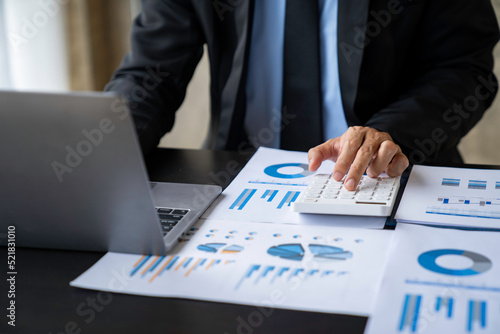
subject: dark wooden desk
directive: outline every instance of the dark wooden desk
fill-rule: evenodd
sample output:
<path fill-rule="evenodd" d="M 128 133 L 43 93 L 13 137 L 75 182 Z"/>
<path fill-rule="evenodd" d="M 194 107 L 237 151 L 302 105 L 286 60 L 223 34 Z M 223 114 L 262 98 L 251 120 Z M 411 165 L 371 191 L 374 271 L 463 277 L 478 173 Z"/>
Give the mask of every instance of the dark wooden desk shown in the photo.
<path fill-rule="evenodd" d="M 1 302 L 0 333 L 50 333 L 54 334 L 65 333 L 175 333 L 239 333 L 362 333 L 367 319 L 362 317 L 274 309 L 262 316 L 262 312 L 256 307 L 188 300 L 144 297 L 115 294 L 108 300 L 103 300 L 98 292 L 70 287 L 68 283 L 94 264 L 104 254 L 98 253 L 18 248 L 16 254 L 17 277 L 16 282 L 16 328 L 7 325 L 7 287 L 6 282 L 7 262 L 6 249 L 1 247 L 1 255 Z M 159 149 L 149 157 L 147 163 L 151 181 L 156 181 L 216 184 L 226 187 L 252 155 L 245 153 L 217 151 Z"/>

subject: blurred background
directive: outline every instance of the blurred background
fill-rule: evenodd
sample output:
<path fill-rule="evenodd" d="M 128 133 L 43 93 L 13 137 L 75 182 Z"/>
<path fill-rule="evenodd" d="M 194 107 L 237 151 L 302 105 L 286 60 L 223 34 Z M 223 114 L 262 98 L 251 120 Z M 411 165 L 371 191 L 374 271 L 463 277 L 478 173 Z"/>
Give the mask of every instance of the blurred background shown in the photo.
<path fill-rule="evenodd" d="M 37 91 L 98 91 L 102 90 L 130 47 L 129 37 L 132 21 L 140 11 L 140 0 L 0 0 L 0 89 L 11 89 Z M 209 112 L 209 84 L 208 61 L 205 54 L 188 89 L 186 100 L 177 114 L 174 129 L 162 139 L 161 146 L 180 148 L 200 148 L 208 132 Z M 495 102 L 480 122 L 461 142 L 460 149 L 467 163 L 490 164 L 500 165 L 500 132 L 497 128 L 500 124 L 500 99 L 497 95 Z M 500 79 L 500 46 L 496 46 L 495 53 L 496 64 L 495 73 Z M 500 14 L 500 0 L 492 0 L 498 18 Z"/>

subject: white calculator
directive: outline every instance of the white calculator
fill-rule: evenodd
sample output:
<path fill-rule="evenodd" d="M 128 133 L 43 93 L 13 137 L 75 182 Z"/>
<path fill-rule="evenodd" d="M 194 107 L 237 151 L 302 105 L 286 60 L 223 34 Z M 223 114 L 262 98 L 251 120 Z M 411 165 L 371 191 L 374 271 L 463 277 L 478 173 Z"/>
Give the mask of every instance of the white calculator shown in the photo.
<path fill-rule="evenodd" d="M 345 178 L 340 181 L 336 181 L 331 174 L 317 174 L 307 188 L 291 206 L 293 211 L 304 213 L 331 214 L 369 216 L 390 216 L 400 184 L 400 177 L 392 178 L 384 174 L 376 178 L 371 178 L 364 174 L 355 192 L 345 189 L 343 183 Z"/>

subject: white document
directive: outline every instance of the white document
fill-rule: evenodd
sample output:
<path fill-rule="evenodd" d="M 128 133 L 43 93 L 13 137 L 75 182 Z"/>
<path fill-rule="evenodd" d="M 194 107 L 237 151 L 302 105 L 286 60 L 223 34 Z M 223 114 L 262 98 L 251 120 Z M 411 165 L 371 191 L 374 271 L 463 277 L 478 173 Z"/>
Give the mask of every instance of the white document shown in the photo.
<path fill-rule="evenodd" d="M 369 320 L 365 334 L 394 333 L 435 333 L 440 334 L 451 333 L 455 334 L 464 333 L 500 334 L 500 233 L 492 232 L 464 231 L 398 223 L 395 233 L 387 266 L 372 316 Z"/>
<path fill-rule="evenodd" d="M 481 228 L 500 228 L 500 170 L 492 170 L 456 168 L 420 166 L 414 166 L 395 217 L 399 221 L 454 226 Z"/>
<path fill-rule="evenodd" d="M 224 220 L 317 225 L 372 228 L 384 228 L 386 217 L 366 217 L 333 215 L 303 214 L 292 212 L 290 206 L 307 187 L 315 173 L 308 172 L 308 164 L 307 153 L 265 148 L 261 147 L 222 194 L 204 214 L 203 218 Z M 326 160 L 317 173 L 332 174 L 334 163 Z"/>
<path fill-rule="evenodd" d="M 71 283 L 72 286 L 113 292 L 161 297 L 175 297 L 260 306 L 265 309 L 278 308 L 361 315 L 369 315 L 381 277 L 393 231 L 382 230 L 253 223 L 206 220 L 199 227 L 195 227 L 184 237 L 190 242 L 182 242 L 168 255 L 164 257 L 108 253 L 95 265 Z"/>

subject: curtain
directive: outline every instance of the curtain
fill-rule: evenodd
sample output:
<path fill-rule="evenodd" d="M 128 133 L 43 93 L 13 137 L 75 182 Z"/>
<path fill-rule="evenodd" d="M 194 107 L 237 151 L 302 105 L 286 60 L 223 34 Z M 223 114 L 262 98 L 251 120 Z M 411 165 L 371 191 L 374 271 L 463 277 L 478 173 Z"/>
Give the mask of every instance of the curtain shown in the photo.
<path fill-rule="evenodd" d="M 102 90 L 113 72 L 118 66 L 122 58 L 129 49 L 129 37 L 132 20 L 130 16 L 135 15 L 140 8 L 139 0 L 69 0 L 65 1 L 47 0 L 0 0 L 0 89 L 8 89 L 45 91 L 90 90 Z"/>
<path fill-rule="evenodd" d="M 21 90 L 42 91 L 68 91 L 69 83 L 64 22 L 65 17 L 64 12 L 65 6 L 56 1 L 20 0 L 0 0 L 0 65 L 2 69 L 2 75 L 1 84 L 6 88 Z"/>
<path fill-rule="evenodd" d="M 6 89 L 11 88 L 10 74 L 7 47 L 7 43 L 6 32 L 3 0 L 0 0 L 0 89 Z"/>
<path fill-rule="evenodd" d="M 72 0 L 68 3 L 67 14 L 67 24 L 70 66 L 71 90 L 94 90 L 99 91 L 103 89 L 114 71 L 119 65 L 123 57 L 128 51 L 130 47 L 130 31 L 132 22 L 131 17 L 132 10 L 137 7 L 132 5 L 136 0 L 127 1 L 123 0 Z"/>

